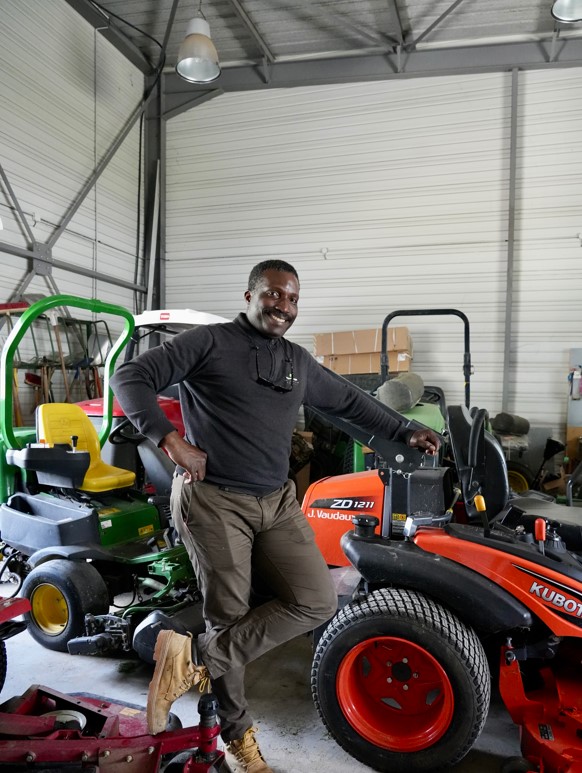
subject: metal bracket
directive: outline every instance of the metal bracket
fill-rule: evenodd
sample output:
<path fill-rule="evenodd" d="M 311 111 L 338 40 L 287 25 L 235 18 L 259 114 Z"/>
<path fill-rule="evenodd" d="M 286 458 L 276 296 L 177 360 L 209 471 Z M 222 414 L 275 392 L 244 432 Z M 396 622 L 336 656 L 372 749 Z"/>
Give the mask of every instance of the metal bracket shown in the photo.
<path fill-rule="evenodd" d="M 44 243 L 33 242 L 33 250 L 39 254 L 39 258 L 34 257 L 32 263 L 32 269 L 35 274 L 39 276 L 48 276 L 52 275 L 53 265 L 52 249 L 48 244 Z"/>
<path fill-rule="evenodd" d="M 262 72 L 264 81 L 266 85 L 270 84 L 272 76 L 272 68 L 271 63 L 265 55 L 262 60 Z"/>

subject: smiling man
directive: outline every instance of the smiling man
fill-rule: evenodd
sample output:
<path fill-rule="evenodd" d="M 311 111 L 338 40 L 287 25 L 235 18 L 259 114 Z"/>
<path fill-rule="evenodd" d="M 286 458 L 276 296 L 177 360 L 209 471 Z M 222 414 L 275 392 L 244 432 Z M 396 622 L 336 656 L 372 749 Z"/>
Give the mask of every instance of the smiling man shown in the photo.
<path fill-rule="evenodd" d="M 438 449 L 438 437 L 430 430 L 411 431 L 376 402 L 317 363 L 305 349 L 283 338 L 298 314 L 299 282 L 296 270 L 286 262 L 269 259 L 252 268 L 244 297 L 248 307 L 233 322 L 197 327 L 121 366 L 111 383 L 121 405 L 137 429 L 166 450 L 178 469 L 172 487 L 172 517 L 195 569 L 202 594 L 206 631 L 196 642 L 173 631 L 161 631 L 155 649 L 156 666 L 148 695 L 148 721 L 151 733 L 164 732 L 172 702 L 196 684 L 203 690 L 210 684 L 220 703 L 221 732 L 228 748 L 247 773 L 270 773 L 258 747 L 244 692 L 244 666 L 272 648 L 326 622 L 336 610 L 336 596 L 327 567 L 315 543 L 313 532 L 297 502 L 294 485 L 288 478 L 292 434 L 301 403 L 344 418 L 377 435 L 400 440 L 434 455 Z M 186 435 L 182 440 L 159 407 L 155 394 L 178 382 Z M 274 594 L 266 603 L 251 608 L 251 572 L 256 573 Z"/>

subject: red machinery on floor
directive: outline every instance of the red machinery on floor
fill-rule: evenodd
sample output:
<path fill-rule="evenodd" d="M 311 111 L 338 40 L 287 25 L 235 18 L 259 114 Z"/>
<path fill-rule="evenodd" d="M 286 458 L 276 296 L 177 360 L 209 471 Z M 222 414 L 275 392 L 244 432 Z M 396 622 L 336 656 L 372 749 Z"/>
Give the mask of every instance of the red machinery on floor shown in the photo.
<path fill-rule="evenodd" d="M 154 737 L 148 733 L 145 709 L 96 696 L 69 695 L 38 685 L 33 685 L 23 695 L 10 698 L 0 706 L 0 770 L 12 773 L 29 773 L 33 771 L 68 773 L 164 773 L 230 773 L 223 752 L 218 749 L 219 726 L 217 716 L 217 704 L 213 695 L 203 695 L 199 701 L 200 725 L 182 729 L 176 717 L 170 715 L 169 730 Z M 25 598 L 0 599 L 0 688 L 4 683 L 6 672 L 6 649 L 4 640 L 24 629 L 24 625 L 13 620 L 31 607 Z"/>

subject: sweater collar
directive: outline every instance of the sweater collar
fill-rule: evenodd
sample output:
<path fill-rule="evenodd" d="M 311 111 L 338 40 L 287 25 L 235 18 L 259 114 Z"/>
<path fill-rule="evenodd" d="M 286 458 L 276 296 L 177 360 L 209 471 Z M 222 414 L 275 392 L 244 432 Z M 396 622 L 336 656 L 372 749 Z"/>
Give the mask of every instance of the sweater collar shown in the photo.
<path fill-rule="evenodd" d="M 234 320 L 234 324 L 241 328 L 245 335 L 255 344 L 262 344 L 270 342 L 280 342 L 283 346 L 283 337 L 275 338 L 264 335 L 253 326 L 248 320 L 246 313 L 240 312 Z"/>

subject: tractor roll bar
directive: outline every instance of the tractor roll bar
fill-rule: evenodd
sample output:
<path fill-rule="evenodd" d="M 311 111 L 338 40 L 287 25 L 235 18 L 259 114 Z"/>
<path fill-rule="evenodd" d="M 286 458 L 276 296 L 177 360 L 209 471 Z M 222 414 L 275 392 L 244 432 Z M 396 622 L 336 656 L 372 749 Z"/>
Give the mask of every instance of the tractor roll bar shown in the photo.
<path fill-rule="evenodd" d="M 382 327 L 381 346 L 381 372 L 380 370 L 381 383 L 384 383 L 388 377 L 387 329 L 390 322 L 397 316 L 437 316 L 449 315 L 458 316 L 464 322 L 464 344 L 463 367 L 465 394 L 465 404 L 468 409 L 470 406 L 470 382 L 471 370 L 470 333 L 469 321 L 466 315 L 462 312 L 455 309 L 445 308 L 443 309 L 427 309 L 419 310 L 415 309 L 403 310 L 398 310 L 388 314 L 384 320 Z"/>
<path fill-rule="evenodd" d="M 104 313 L 122 317 L 125 321 L 123 332 L 110 350 L 104 366 L 104 396 L 103 421 L 99 434 L 100 444 L 103 445 L 110 431 L 112 422 L 112 392 L 109 386 L 109 379 L 119 354 L 133 333 L 134 325 L 133 315 L 122 307 L 94 299 L 87 299 L 69 295 L 54 295 L 37 302 L 23 312 L 5 342 L 0 358 L 0 436 L 8 448 L 15 449 L 20 447 L 15 435 L 12 419 L 13 379 L 13 366 L 14 356 L 20 342 L 34 321 L 41 315 L 54 307 L 77 307 L 97 313 Z"/>

